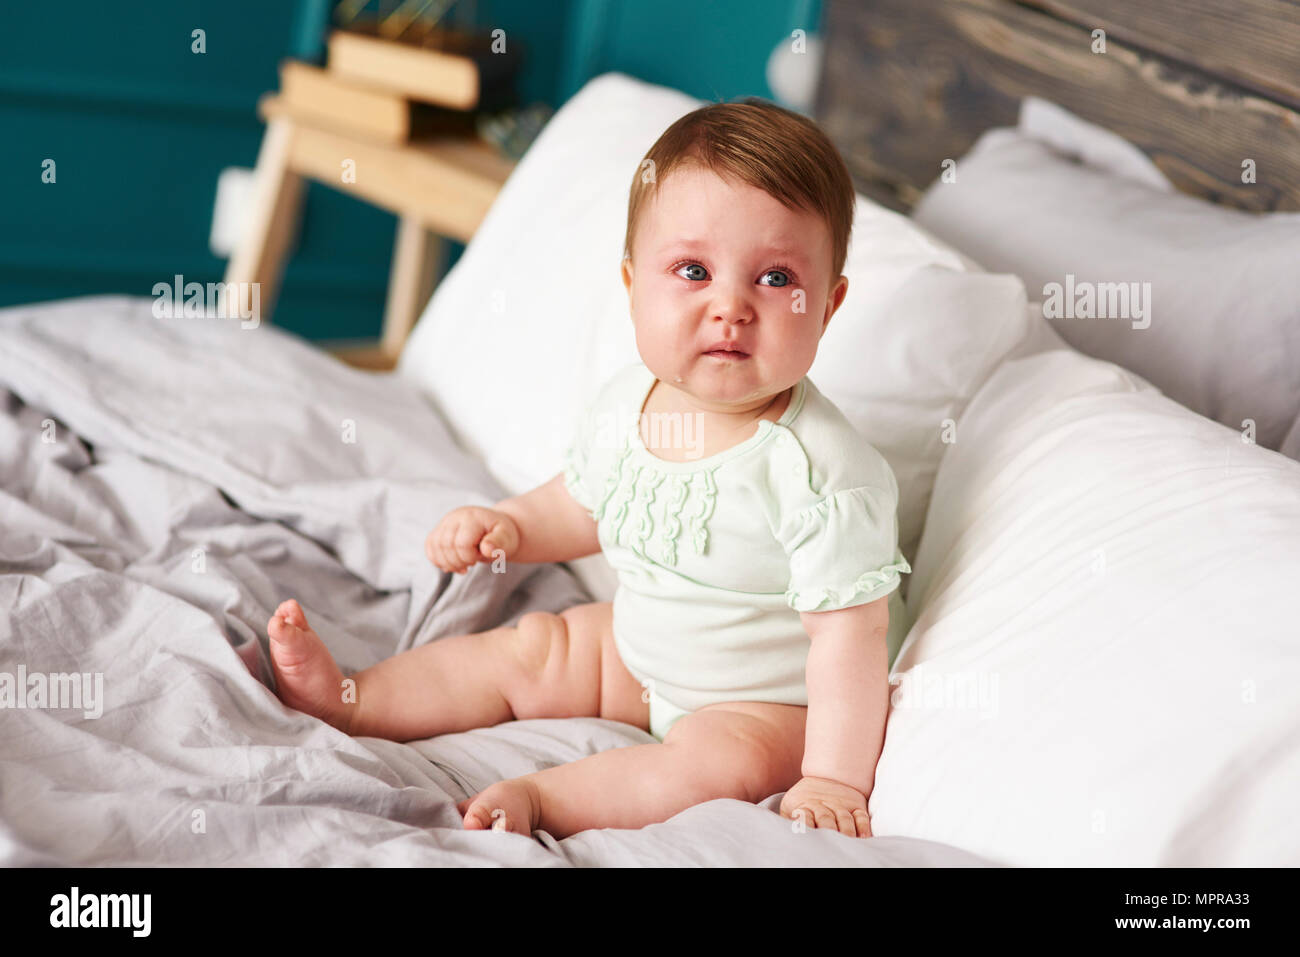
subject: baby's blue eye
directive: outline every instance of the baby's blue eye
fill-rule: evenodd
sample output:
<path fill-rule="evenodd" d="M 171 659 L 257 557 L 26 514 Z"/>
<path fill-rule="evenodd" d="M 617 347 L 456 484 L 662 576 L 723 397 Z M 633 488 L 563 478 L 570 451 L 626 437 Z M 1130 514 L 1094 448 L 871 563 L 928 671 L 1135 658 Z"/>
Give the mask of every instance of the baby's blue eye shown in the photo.
<path fill-rule="evenodd" d="M 699 271 L 695 274 L 684 277 L 694 280 L 702 280 L 707 278 L 707 271 L 701 265 L 694 263 L 683 265 L 678 271 L 680 273 L 683 269 L 690 270 L 695 270 Z"/>
<path fill-rule="evenodd" d="M 778 287 L 782 287 L 788 285 L 790 282 L 790 277 L 784 272 L 780 270 L 769 270 L 764 276 L 770 276 L 774 275 L 782 278 L 781 281 L 766 284 Z"/>

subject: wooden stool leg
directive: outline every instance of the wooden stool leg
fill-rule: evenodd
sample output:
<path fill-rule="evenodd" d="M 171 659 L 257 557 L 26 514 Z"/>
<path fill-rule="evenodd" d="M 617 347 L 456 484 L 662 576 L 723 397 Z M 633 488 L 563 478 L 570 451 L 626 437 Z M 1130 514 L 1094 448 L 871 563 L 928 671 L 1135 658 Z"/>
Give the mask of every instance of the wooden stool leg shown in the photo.
<path fill-rule="evenodd" d="M 382 353 L 395 363 L 409 334 L 428 301 L 438 277 L 445 252 L 445 241 L 431 233 L 419 219 L 410 215 L 400 216 L 393 254 L 380 348 Z"/>
<path fill-rule="evenodd" d="M 291 120 L 277 117 L 269 122 L 259 151 L 247 228 L 228 264 L 225 279 L 227 286 L 239 282 L 260 282 L 260 304 L 263 319 L 268 321 L 273 309 L 287 254 L 298 228 L 304 183 L 290 168 L 290 151 L 293 129 Z"/>

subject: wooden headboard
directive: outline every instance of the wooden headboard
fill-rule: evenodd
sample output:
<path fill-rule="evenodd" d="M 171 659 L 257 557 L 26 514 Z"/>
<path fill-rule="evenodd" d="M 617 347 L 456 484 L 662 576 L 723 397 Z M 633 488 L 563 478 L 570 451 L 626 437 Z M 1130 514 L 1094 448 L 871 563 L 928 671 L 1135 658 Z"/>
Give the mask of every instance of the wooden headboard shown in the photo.
<path fill-rule="evenodd" d="M 826 0 L 823 34 L 827 53 L 815 115 L 844 155 L 860 191 L 893 208 L 906 210 L 940 174 L 943 160 L 960 158 L 986 128 L 1016 124 L 1021 97 L 1035 94 L 1119 134 L 1142 149 L 1179 190 L 1248 211 L 1300 210 L 1300 0 Z M 1243 183 L 1243 162 L 1253 159 L 1255 183 Z M 1099 38 L 1104 39 L 1104 52 L 1093 52 Z"/>

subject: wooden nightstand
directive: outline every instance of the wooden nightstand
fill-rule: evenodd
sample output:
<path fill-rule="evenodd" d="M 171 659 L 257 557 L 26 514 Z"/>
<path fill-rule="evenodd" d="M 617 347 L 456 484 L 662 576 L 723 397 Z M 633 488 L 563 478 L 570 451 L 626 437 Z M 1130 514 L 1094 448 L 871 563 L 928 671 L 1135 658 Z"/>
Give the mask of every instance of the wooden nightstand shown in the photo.
<path fill-rule="evenodd" d="M 247 232 L 229 262 L 225 282 L 259 282 L 263 318 L 269 320 L 288 251 L 299 225 L 304 178 L 313 179 L 395 213 L 399 218 L 381 337 L 377 342 L 339 347 L 330 350 L 349 363 L 373 369 L 391 369 L 435 284 L 444 251 L 443 236 L 468 243 L 515 164 L 492 145 L 476 137 L 451 137 L 393 145 L 323 126 L 318 120 L 293 113 L 278 95 L 262 99 L 258 111 L 268 124 L 256 163 L 254 194 Z M 345 163 L 354 175 L 345 178 Z"/>

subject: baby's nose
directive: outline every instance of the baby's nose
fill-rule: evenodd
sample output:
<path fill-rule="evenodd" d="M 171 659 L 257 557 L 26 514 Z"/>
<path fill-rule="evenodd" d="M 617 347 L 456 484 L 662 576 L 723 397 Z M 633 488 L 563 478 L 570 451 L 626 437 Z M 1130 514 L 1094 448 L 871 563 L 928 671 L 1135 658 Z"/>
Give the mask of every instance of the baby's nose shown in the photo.
<path fill-rule="evenodd" d="M 736 297 L 719 300 L 713 310 L 713 319 L 725 321 L 731 324 L 747 323 L 755 319 L 755 311 L 747 299 Z"/>

